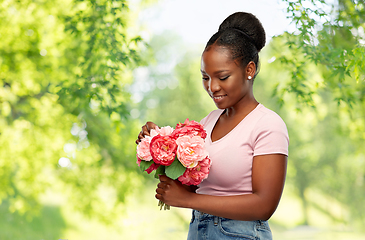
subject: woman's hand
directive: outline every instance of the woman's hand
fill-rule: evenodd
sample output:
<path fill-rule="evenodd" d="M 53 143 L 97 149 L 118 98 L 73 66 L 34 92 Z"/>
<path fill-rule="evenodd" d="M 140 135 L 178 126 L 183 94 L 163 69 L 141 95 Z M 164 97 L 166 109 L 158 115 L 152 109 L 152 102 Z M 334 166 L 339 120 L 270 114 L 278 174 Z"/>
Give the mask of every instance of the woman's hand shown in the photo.
<path fill-rule="evenodd" d="M 137 145 L 141 140 L 142 139 L 146 136 L 150 136 L 150 133 L 151 129 L 156 129 L 154 128 L 158 126 L 155 123 L 151 122 L 146 122 L 146 124 L 142 126 L 142 130 L 140 132 L 138 136 L 138 140 L 137 138 L 136 143 Z"/>
<path fill-rule="evenodd" d="M 155 197 L 163 202 L 168 205 L 176 207 L 184 207 L 184 208 L 188 207 L 188 204 L 189 196 L 194 193 L 190 191 L 183 185 L 177 180 L 173 180 L 170 178 L 164 175 L 160 175 L 159 177 L 160 181 L 157 186 L 156 193 Z"/>

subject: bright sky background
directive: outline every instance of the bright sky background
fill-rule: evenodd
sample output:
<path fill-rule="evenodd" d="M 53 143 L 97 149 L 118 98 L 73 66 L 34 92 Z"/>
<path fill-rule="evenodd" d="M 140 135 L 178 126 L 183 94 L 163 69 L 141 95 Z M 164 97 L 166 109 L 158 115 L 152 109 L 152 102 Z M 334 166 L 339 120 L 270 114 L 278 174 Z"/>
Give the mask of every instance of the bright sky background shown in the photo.
<path fill-rule="evenodd" d="M 286 16 L 286 5 L 280 0 L 161 0 L 156 4 L 149 8 L 141 12 L 139 18 L 142 23 L 146 25 L 153 34 L 158 34 L 165 30 L 175 30 L 186 42 L 193 43 L 198 43 L 205 44 L 208 40 L 218 29 L 219 25 L 226 17 L 235 12 L 242 11 L 253 13 L 262 23 L 265 29 L 268 42 L 272 36 L 280 34 L 286 31 L 292 32 L 294 30 Z"/>

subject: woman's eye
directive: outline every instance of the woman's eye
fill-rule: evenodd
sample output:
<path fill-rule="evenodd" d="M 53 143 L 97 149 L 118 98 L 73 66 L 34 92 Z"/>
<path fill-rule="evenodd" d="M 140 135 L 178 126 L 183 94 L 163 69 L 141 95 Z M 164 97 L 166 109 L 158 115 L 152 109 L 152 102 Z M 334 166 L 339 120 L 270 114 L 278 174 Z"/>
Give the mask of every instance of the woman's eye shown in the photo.
<path fill-rule="evenodd" d="M 225 77 L 218 78 L 221 80 L 227 80 L 225 79 L 229 78 L 229 76 L 225 76 Z"/>
<path fill-rule="evenodd" d="M 209 80 L 209 77 L 204 77 L 203 75 L 202 79 L 206 81 Z"/>

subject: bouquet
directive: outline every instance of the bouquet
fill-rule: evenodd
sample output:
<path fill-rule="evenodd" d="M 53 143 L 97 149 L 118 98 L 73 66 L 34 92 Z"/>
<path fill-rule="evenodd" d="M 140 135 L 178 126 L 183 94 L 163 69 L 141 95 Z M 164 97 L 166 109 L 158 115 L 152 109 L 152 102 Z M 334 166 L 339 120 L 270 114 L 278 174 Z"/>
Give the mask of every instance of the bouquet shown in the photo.
<path fill-rule="evenodd" d="M 150 136 L 145 136 L 137 146 L 137 163 L 141 170 L 145 171 L 149 174 L 154 171 L 156 179 L 160 175 L 165 175 L 175 180 L 178 179 L 182 184 L 189 185 L 197 185 L 207 178 L 211 164 L 211 161 L 208 156 L 208 153 L 204 147 L 206 135 L 207 135 L 203 127 L 200 123 L 186 119 L 184 123 L 178 123 L 174 130 L 171 126 L 167 126 L 160 128 L 156 127 L 150 131 Z M 160 201 L 159 203 L 160 209 L 169 209 L 169 206 Z"/>

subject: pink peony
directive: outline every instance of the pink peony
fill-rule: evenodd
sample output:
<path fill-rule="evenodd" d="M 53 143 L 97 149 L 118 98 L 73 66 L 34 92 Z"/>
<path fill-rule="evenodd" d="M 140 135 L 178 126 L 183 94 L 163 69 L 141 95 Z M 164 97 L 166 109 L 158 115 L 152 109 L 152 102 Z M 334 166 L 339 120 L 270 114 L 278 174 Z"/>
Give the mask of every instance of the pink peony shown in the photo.
<path fill-rule="evenodd" d="M 197 136 L 189 137 L 191 136 L 181 136 L 183 137 L 179 137 L 176 141 L 177 146 L 178 144 L 177 151 L 177 155 L 179 160 L 182 164 L 184 167 L 191 168 L 197 166 L 198 162 L 202 160 L 208 156 L 208 152 L 205 150 L 204 145 L 204 141 L 201 137 Z"/>
<path fill-rule="evenodd" d="M 159 129 L 157 130 L 156 128 L 157 133 L 161 135 L 162 136 L 167 136 L 171 134 L 174 130 L 173 128 L 169 126 L 164 126 L 166 127 L 162 127 Z"/>
<path fill-rule="evenodd" d="M 166 166 L 168 166 L 174 161 L 176 154 L 176 150 L 177 146 L 174 140 L 169 136 L 164 136 L 158 135 L 154 137 L 153 137 L 150 144 L 150 151 L 153 159 L 155 163 Z"/>
<path fill-rule="evenodd" d="M 158 135 L 165 136 L 167 136 L 171 134 L 174 130 L 172 127 L 168 126 L 167 126 L 160 128 L 156 126 L 155 129 L 151 129 L 150 134 L 150 135 L 152 138 Z"/>
<path fill-rule="evenodd" d="M 184 173 L 184 174 L 179 177 L 178 179 L 182 184 L 189 185 L 197 185 L 201 183 L 202 181 L 208 177 L 209 171 L 211 164 L 211 160 L 207 157 L 201 161 L 199 161 L 197 166 L 193 168 L 187 168 Z"/>
<path fill-rule="evenodd" d="M 161 129 L 157 127 L 155 129 L 151 129 L 150 134 L 150 136 L 145 136 L 137 146 L 137 158 L 139 158 L 142 160 L 147 161 L 151 161 L 152 159 L 152 157 L 150 151 L 150 145 L 152 138 L 158 135 L 165 136 L 170 135 L 173 131 L 174 129 L 169 126 L 165 126 L 167 127 L 162 127 Z"/>
<path fill-rule="evenodd" d="M 150 152 L 150 143 L 152 139 L 152 137 L 148 136 L 147 136 L 141 140 L 141 141 L 137 146 L 137 158 L 138 158 L 145 161 L 150 161 L 152 160 L 152 156 Z"/>
<path fill-rule="evenodd" d="M 187 118 L 183 124 L 181 123 L 177 124 L 175 129 L 172 134 L 172 136 L 176 139 L 179 137 L 188 135 L 192 137 L 193 136 L 199 136 L 204 139 L 205 139 L 207 135 L 206 132 L 201 124 L 195 121 L 190 121 Z"/>

